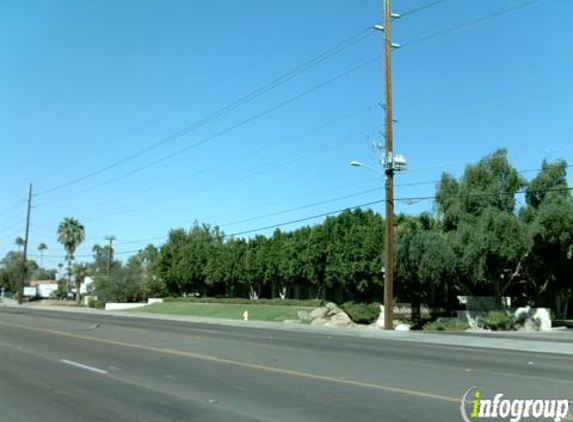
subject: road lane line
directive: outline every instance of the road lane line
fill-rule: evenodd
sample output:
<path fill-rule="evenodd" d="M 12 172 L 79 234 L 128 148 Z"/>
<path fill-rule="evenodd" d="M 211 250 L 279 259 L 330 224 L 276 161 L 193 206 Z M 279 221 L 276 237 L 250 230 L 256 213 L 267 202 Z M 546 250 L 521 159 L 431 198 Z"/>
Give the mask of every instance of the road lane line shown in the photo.
<path fill-rule="evenodd" d="M 460 399 L 426 392 L 395 387 L 385 385 L 339 378 L 299 371 L 278 368 L 227 359 L 218 358 L 213 356 L 195 353 L 182 350 L 156 347 L 105 339 L 97 338 L 51 329 L 45 329 L 0 321 L 0 325 L 43 333 L 90 341 L 104 344 L 108 344 L 130 348 L 183 357 L 240 367 L 253 369 L 286 375 L 329 382 L 344 385 L 366 388 L 412 396 L 432 399 L 449 402 L 460 403 Z"/>
<path fill-rule="evenodd" d="M 108 374 L 108 372 L 97 368 L 86 365 L 72 361 L 64 359 L 61 359 L 60 362 L 68 365 L 82 369 L 101 374 Z"/>
<path fill-rule="evenodd" d="M 385 385 L 347 379 L 342 379 L 325 375 L 316 374 L 300 371 L 277 368 L 256 364 L 220 358 L 214 356 L 195 353 L 182 350 L 149 346 L 106 339 L 90 337 L 52 329 L 45 329 L 0 321 L 0 325 L 43 333 L 90 341 L 100 343 L 172 355 L 186 357 L 198 360 L 208 361 L 240 367 L 253 369 L 303 378 L 318 380 L 339 384 L 384 391 L 411 396 L 438 400 L 456 403 L 460 403 L 460 398 L 445 396 L 422 391 L 403 388 L 393 387 Z M 570 415 L 563 419 L 573 421 Z"/>

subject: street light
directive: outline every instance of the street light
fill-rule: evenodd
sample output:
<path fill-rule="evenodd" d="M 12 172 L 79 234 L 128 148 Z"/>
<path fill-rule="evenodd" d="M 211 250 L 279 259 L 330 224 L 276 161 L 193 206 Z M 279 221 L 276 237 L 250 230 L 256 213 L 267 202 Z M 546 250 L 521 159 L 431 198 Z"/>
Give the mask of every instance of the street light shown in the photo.
<path fill-rule="evenodd" d="M 350 162 L 350 165 L 354 167 L 361 167 L 369 169 L 383 176 L 385 176 L 385 173 L 374 167 L 366 164 L 359 161 L 354 160 Z"/>

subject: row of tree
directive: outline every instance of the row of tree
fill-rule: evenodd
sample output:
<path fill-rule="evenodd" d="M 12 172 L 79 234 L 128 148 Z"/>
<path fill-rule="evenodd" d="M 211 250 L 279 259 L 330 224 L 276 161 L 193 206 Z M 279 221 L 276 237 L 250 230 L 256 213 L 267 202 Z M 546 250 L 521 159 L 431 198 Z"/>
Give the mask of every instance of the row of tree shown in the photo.
<path fill-rule="evenodd" d="M 573 283 L 570 276 L 573 272 L 573 201 L 566 178 L 567 165 L 564 161 L 544 162 L 535 177 L 529 182 L 508 162 L 506 150 L 499 150 L 466 168 L 460 179 L 445 173 L 438 184 L 433 212 L 417 216 L 401 215 L 396 217 L 395 242 L 395 294 L 398 302 L 411 302 L 415 309 L 422 304 L 451 308 L 457 307 L 457 295 L 512 297 L 515 303 L 552 307 L 559 315 L 568 314 L 568 302 L 573 295 Z M 348 210 L 336 216 L 326 218 L 322 224 L 304 227 L 288 232 L 277 230 L 270 236 L 257 235 L 249 239 L 228 237 L 216 227 L 195 222 L 189 230 L 179 229 L 171 231 L 166 242 L 158 248 L 151 245 L 133 256 L 124 264 L 114 259 L 112 247 L 94 245 L 94 261 L 81 269 L 96 278 L 96 293 L 104 300 L 135 300 L 153 296 L 196 295 L 266 297 L 322 297 L 337 301 L 353 300 L 367 302 L 379 301 L 382 295 L 384 221 L 380 215 L 369 210 Z M 84 227 L 76 220 L 67 218 L 58 227 L 58 239 L 65 247 L 69 275 L 83 272 L 72 266 L 75 249 L 85 237 Z M 3 260 L 0 264 L 0 283 L 8 267 Z"/>
<path fill-rule="evenodd" d="M 553 307 L 558 314 L 568 314 L 567 305 L 573 293 L 573 203 L 566 177 L 567 163 L 561 160 L 551 163 L 544 161 L 536 176 L 529 182 L 509 163 L 506 150 L 500 150 L 467 167 L 459 179 L 446 172 L 438 183 L 434 210 L 417 216 L 399 215 L 396 220 L 395 280 L 397 300 L 419 305 L 423 303 L 435 306 L 456 307 L 458 295 L 512 297 L 516 304 L 533 304 Z M 381 298 L 382 285 L 384 222 L 381 216 L 371 211 L 350 210 L 312 227 L 303 227 L 290 232 L 276 231 L 269 237 L 258 235 L 250 239 L 227 238 L 218 228 L 196 223 L 188 230 L 172 230 L 167 241 L 151 259 L 149 269 L 155 282 L 152 293 L 176 295 L 193 294 L 267 296 L 307 295 L 342 300 L 376 301 Z"/>

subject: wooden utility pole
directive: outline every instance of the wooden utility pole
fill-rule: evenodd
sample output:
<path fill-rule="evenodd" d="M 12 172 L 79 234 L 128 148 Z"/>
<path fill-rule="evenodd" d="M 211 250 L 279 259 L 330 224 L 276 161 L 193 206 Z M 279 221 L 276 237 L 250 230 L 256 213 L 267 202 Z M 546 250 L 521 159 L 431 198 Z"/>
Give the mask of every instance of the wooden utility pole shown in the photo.
<path fill-rule="evenodd" d="M 26 224 L 25 231 L 25 235 L 23 251 L 22 268 L 22 274 L 20 284 L 18 287 L 18 303 L 22 304 L 24 296 L 24 287 L 26 283 L 27 277 L 27 252 L 29 240 L 29 234 L 30 220 L 31 210 L 32 196 L 33 188 L 31 183 L 29 189 L 27 212 Z"/>
<path fill-rule="evenodd" d="M 390 0 L 383 0 L 383 13 L 384 17 L 383 30 L 384 37 L 383 46 L 384 58 L 383 62 L 384 72 L 385 100 L 385 150 L 383 158 L 386 178 L 385 183 L 385 193 L 386 197 L 385 206 L 385 261 L 384 298 L 384 328 L 387 330 L 393 330 L 393 285 L 394 263 L 393 251 L 394 229 L 394 202 L 393 198 L 394 182 L 393 127 L 392 100 L 391 61 L 392 42 L 391 41 L 391 23 L 392 17 L 390 7 Z"/>
<path fill-rule="evenodd" d="M 113 241 L 115 240 L 115 236 L 111 235 L 113 236 L 107 236 L 105 239 L 109 241 L 108 260 L 107 271 L 107 275 L 109 275 L 111 270 L 112 260 L 112 250 Z"/>

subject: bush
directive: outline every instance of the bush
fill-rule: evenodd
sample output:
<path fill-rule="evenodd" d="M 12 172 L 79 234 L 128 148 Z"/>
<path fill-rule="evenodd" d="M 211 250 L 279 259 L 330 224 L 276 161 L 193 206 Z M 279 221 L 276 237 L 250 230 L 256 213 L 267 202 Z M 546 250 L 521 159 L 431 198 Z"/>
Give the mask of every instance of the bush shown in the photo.
<path fill-rule="evenodd" d="M 490 329 L 493 331 L 508 330 L 512 330 L 515 324 L 515 320 L 513 316 L 504 311 L 490 311 L 481 321 L 483 328 Z"/>
<path fill-rule="evenodd" d="M 465 331 L 471 327 L 465 322 L 457 318 L 453 318 L 446 320 L 439 320 L 433 321 L 428 323 L 423 326 L 423 330 L 428 331 Z"/>
<path fill-rule="evenodd" d="M 346 302 L 341 305 L 341 309 L 348 314 L 348 315 L 354 323 L 365 324 L 369 324 L 373 323 L 377 320 L 380 313 L 380 304 L 375 302 L 376 303 L 366 303 Z"/>
<path fill-rule="evenodd" d="M 281 305 L 288 306 L 311 307 L 315 308 L 323 305 L 325 301 L 312 299 L 307 300 L 291 299 L 261 299 L 253 300 L 245 298 L 225 298 L 203 297 L 169 297 L 164 298 L 164 302 L 178 302 L 201 303 L 237 304 L 247 305 Z"/>

